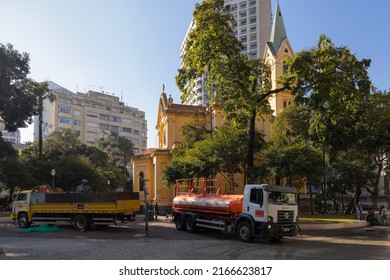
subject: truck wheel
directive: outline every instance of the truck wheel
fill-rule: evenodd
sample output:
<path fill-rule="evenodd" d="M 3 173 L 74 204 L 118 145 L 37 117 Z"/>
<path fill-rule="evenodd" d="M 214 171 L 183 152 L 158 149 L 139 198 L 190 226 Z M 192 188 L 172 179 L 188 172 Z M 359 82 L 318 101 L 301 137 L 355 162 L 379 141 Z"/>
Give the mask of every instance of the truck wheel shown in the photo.
<path fill-rule="evenodd" d="M 192 233 L 196 231 L 197 227 L 196 228 L 196 224 L 193 217 L 190 215 L 188 215 L 185 219 L 184 223 L 185 227 L 185 230 Z"/>
<path fill-rule="evenodd" d="M 180 214 L 176 214 L 174 219 L 175 225 L 177 230 L 182 231 L 184 230 L 184 220 L 182 215 Z"/>
<path fill-rule="evenodd" d="M 25 213 L 23 213 L 19 215 L 18 219 L 18 223 L 21 228 L 28 228 L 30 225 L 30 223 L 28 219 L 28 215 Z"/>
<path fill-rule="evenodd" d="M 82 231 L 83 231 L 87 230 L 89 226 L 89 222 L 87 217 L 84 215 L 77 215 L 74 219 L 74 226 L 77 230 Z"/>
<path fill-rule="evenodd" d="M 252 230 L 252 228 L 249 222 L 243 222 L 238 225 L 236 235 L 238 239 L 242 242 L 248 243 L 252 242 L 254 238 Z"/>

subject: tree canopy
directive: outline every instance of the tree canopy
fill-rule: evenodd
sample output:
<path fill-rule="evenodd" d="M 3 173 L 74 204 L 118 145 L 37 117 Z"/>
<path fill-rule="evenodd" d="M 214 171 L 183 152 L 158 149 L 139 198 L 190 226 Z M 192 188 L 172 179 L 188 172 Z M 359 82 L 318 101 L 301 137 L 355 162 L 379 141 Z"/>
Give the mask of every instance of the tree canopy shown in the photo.
<path fill-rule="evenodd" d="M 21 53 L 14 49 L 11 44 L 4 45 L 0 43 L 0 118 L 2 118 L 5 123 L 5 129 L 12 132 L 22 127 L 27 127 L 27 124 L 32 124 L 32 117 L 36 112 L 37 100 L 34 93 L 34 83 L 28 76 L 30 71 L 29 64 L 29 55 L 26 53 Z"/>

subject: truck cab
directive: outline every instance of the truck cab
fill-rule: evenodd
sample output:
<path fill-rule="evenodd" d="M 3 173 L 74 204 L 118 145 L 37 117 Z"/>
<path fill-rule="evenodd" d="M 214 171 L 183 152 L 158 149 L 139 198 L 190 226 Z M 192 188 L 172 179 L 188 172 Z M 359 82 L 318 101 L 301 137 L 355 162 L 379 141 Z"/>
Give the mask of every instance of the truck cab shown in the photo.
<path fill-rule="evenodd" d="M 259 185 L 246 185 L 244 190 L 243 205 L 242 213 L 239 216 L 236 223 L 236 234 L 239 239 L 244 242 L 250 242 L 255 237 L 277 239 L 281 239 L 285 236 L 295 236 L 296 234 L 298 215 L 298 193 L 295 188 L 291 187 L 272 186 L 267 184 Z"/>
<path fill-rule="evenodd" d="M 30 225 L 31 217 L 31 206 L 30 208 L 31 200 L 31 191 L 23 191 L 18 193 L 18 194 L 13 202 L 12 207 L 11 219 L 14 221 L 18 221 L 20 227 L 24 228 L 29 226 Z"/>

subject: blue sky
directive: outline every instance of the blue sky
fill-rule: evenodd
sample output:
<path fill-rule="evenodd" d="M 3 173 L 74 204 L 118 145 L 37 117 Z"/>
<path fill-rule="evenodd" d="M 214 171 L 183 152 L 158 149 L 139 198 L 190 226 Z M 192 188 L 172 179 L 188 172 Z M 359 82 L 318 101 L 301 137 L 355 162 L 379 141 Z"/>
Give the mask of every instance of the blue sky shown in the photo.
<path fill-rule="evenodd" d="M 175 102 L 179 103 L 179 93 L 174 80 L 179 64 L 180 47 L 192 17 L 192 13 L 197 0 L 69 0 L 65 1 L 55 0 L 0 0 L 0 43 L 11 43 L 17 51 L 30 53 L 31 78 L 40 81 L 50 80 L 70 90 L 83 92 L 90 89 L 112 93 L 119 97 L 123 96 L 123 101 L 128 105 L 145 111 L 148 124 L 148 147 L 156 147 L 155 132 L 159 97 L 164 83 L 167 94 L 171 94 Z M 328 35 L 337 46 L 348 46 L 359 59 L 370 58 L 372 62 L 369 72 L 374 85 L 384 91 L 390 88 L 389 71 L 387 67 L 390 61 L 390 37 L 387 29 L 390 25 L 386 19 L 390 6 L 390 1 L 385 0 L 365 1 L 335 0 L 320 1 L 306 0 L 279 0 L 288 36 L 295 52 L 315 46 L 321 33 Z M 32 129 L 25 129 L 22 133 L 22 142 L 32 139 Z M 272 0 L 272 9 L 275 9 L 276 1 Z"/>

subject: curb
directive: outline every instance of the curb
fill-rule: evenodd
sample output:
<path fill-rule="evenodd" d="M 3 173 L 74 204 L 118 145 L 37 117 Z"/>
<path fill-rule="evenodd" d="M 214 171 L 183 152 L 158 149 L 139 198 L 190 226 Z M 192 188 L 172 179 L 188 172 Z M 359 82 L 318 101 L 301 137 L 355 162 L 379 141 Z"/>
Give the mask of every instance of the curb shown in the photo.
<path fill-rule="evenodd" d="M 333 230 L 337 229 L 354 228 L 358 228 L 367 227 L 368 225 L 369 224 L 365 221 L 359 221 L 361 222 L 345 223 L 341 223 L 321 224 L 299 224 L 301 230 Z"/>

